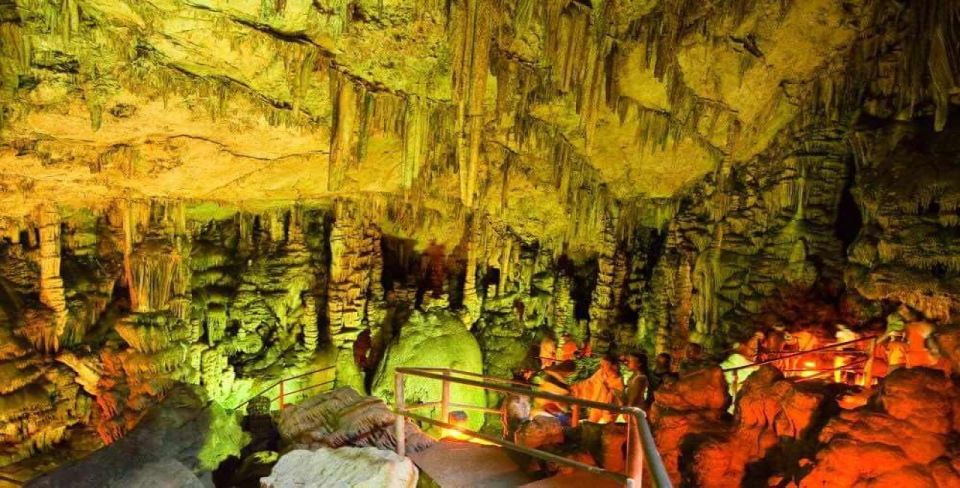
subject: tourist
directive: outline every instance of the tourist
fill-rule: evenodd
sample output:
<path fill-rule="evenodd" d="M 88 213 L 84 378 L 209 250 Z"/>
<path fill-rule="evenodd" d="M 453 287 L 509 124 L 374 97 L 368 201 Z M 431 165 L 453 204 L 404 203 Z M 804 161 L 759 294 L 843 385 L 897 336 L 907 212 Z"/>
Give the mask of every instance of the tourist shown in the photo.
<path fill-rule="evenodd" d="M 539 357 L 542 370 L 548 368 L 555 364 L 557 355 L 557 342 L 549 331 L 544 336 L 540 342 Z"/>
<path fill-rule="evenodd" d="M 906 342 L 908 347 L 907 360 L 907 367 L 935 367 L 938 363 L 940 358 L 935 348 L 931 348 L 931 341 L 929 340 L 935 329 L 933 325 L 928 322 L 920 320 L 915 320 L 906 324 L 905 328 Z"/>
<path fill-rule="evenodd" d="M 884 334 L 888 343 L 886 347 L 887 370 L 887 374 L 891 373 L 897 369 L 902 367 L 906 367 L 909 353 L 909 347 L 906 341 L 906 337 L 904 332 L 893 332 L 888 336 Z"/>
<path fill-rule="evenodd" d="M 750 342 L 742 344 L 736 342 L 733 346 L 733 352 L 719 365 L 723 369 L 731 398 L 735 398 L 737 392 L 747 378 L 751 374 L 759 368 L 759 366 L 749 366 L 755 363 L 750 357 L 755 350 Z"/>
<path fill-rule="evenodd" d="M 809 358 L 810 356 L 796 353 L 813 350 L 817 345 L 818 341 L 817 336 L 808 330 L 801 329 L 793 332 L 787 333 L 785 337 L 784 351 L 785 355 L 791 355 L 784 362 L 785 372 L 792 373 L 793 375 L 804 374 L 806 369 L 802 366 L 804 362 L 804 358 Z"/>
<path fill-rule="evenodd" d="M 911 319 L 912 315 L 909 309 L 906 305 L 901 304 L 895 311 L 887 316 L 885 333 L 878 340 L 878 344 L 885 345 L 886 352 L 887 368 L 886 375 L 899 368 L 907 366 L 909 351 L 909 347 L 907 340 L 906 323 Z"/>
<path fill-rule="evenodd" d="M 834 383 L 846 383 L 854 384 L 856 373 L 845 369 L 850 362 L 850 354 L 858 350 L 858 346 L 855 342 L 860 338 L 860 335 L 850 329 L 844 324 L 836 324 L 836 328 L 835 339 L 838 344 L 843 344 L 836 353 L 833 364 L 834 368 Z"/>
<path fill-rule="evenodd" d="M 618 405 L 622 396 L 624 388 L 623 380 L 620 374 L 617 358 L 613 356 L 606 356 L 601 359 L 599 369 L 587 379 L 573 385 L 572 390 L 573 395 L 580 399 L 602 403 Z M 613 421 L 617 415 L 613 412 L 600 409 L 590 409 L 587 419 L 592 422 L 605 423 Z"/>
<path fill-rule="evenodd" d="M 678 379 L 678 375 L 672 371 L 672 357 L 667 353 L 659 353 L 656 358 L 654 368 L 649 377 L 648 396 L 647 403 L 652 406 L 656 391 L 666 384 L 669 384 Z"/>
<path fill-rule="evenodd" d="M 642 353 L 632 353 L 627 355 L 626 361 L 627 368 L 631 374 L 627 386 L 624 405 L 634 407 L 647 408 L 646 400 L 648 396 L 647 390 L 649 383 L 649 369 L 646 355 Z"/>
<path fill-rule="evenodd" d="M 566 396 L 570 395 L 572 389 L 569 383 L 569 379 L 576 373 L 576 364 L 572 361 L 565 361 L 567 362 L 556 363 L 543 370 L 536 381 L 537 387 L 540 391 L 557 395 Z M 540 398 L 535 398 L 533 408 L 533 416 L 546 413 L 553 415 L 548 408 L 549 404 L 554 403 L 553 407 L 556 411 L 558 409 L 564 411 L 568 409 L 568 405 L 555 403 L 553 401 Z"/>
<path fill-rule="evenodd" d="M 680 373 L 689 373 L 703 368 L 708 365 L 704 352 L 703 346 L 699 343 L 691 342 L 687 344 L 684 353 L 684 358 L 680 364 Z"/>

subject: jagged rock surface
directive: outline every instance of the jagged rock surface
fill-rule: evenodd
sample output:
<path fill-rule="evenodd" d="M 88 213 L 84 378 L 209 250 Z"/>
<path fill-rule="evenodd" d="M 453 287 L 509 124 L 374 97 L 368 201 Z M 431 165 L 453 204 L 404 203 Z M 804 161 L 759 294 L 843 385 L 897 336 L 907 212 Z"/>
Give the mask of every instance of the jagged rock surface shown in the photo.
<path fill-rule="evenodd" d="M 382 400 L 361 395 L 349 388 L 339 388 L 329 392 L 314 396 L 299 404 L 283 410 L 279 417 L 279 429 L 282 437 L 289 445 L 304 449 L 339 448 L 344 446 L 363 447 L 373 447 L 386 450 L 396 450 L 396 440 L 394 426 L 395 416 Z M 408 452 L 417 452 L 431 446 L 434 441 L 408 420 L 405 429 L 405 444 Z"/>
<path fill-rule="evenodd" d="M 951 451 L 949 438 L 957 433 L 959 400 L 956 386 L 939 371 L 923 368 L 900 369 L 885 378 L 873 405 L 843 413 L 829 421 L 818 436 L 824 447 L 817 453 L 813 469 L 800 483 L 800 487 L 818 487 L 828 483 L 840 486 L 855 486 L 860 483 L 868 482 L 883 486 L 910 486 L 940 488 L 957 485 L 960 481 L 956 455 Z M 849 462 L 853 455 L 859 462 Z"/>

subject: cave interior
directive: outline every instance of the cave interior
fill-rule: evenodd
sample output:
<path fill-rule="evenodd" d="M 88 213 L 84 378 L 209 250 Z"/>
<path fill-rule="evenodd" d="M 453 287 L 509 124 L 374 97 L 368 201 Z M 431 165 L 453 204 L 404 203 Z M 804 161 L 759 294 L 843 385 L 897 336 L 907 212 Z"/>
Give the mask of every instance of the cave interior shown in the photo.
<path fill-rule="evenodd" d="M 676 487 L 960 487 L 960 0 L 0 0 L 0 486 L 414 486 L 443 486 L 405 456 L 388 458 L 382 434 L 334 436 L 334 423 L 364 433 L 371 423 L 393 426 L 397 367 L 445 368 L 528 384 L 563 383 L 571 396 L 643 408 L 669 481 Z M 450 400 L 463 407 L 441 420 L 612 471 L 625 471 L 625 420 L 537 405 L 513 425 L 510 396 L 454 384 Z M 413 421 L 407 447 L 476 439 Z M 408 376 L 405 401 L 437 401 L 440 385 Z M 569 469 L 541 462 L 537 479 L 573 477 Z M 620 387 L 597 383 L 609 362 Z"/>

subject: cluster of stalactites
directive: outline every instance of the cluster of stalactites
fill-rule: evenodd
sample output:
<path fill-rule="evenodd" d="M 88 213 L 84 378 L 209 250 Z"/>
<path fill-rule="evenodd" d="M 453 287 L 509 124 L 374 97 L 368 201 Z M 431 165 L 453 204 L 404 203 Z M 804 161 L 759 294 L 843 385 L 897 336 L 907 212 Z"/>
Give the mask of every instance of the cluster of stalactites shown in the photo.
<path fill-rule="evenodd" d="M 446 158 L 447 149 L 454 139 L 450 109 L 442 104 L 417 95 L 396 93 L 370 84 L 347 74 L 335 66 L 330 71 L 330 97 L 333 104 L 332 116 L 331 147 L 328 176 L 328 191 L 336 191 L 342 186 L 344 172 L 354 167 L 366 157 L 371 138 L 377 136 L 399 138 L 402 148 L 401 184 L 403 188 L 410 189 L 421 175 L 428 177 L 439 171 L 438 165 Z"/>

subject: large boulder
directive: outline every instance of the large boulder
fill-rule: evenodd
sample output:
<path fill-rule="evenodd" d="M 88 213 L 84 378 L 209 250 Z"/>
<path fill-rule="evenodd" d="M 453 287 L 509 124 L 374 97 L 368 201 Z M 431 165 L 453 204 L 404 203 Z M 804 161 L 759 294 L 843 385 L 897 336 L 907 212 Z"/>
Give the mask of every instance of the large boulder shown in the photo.
<path fill-rule="evenodd" d="M 689 450 L 689 441 L 707 434 L 721 434 L 729 431 L 729 423 L 723 419 L 730 399 L 726 382 L 720 367 L 711 367 L 698 370 L 683 376 L 676 381 L 662 386 L 656 393 L 650 413 L 650 418 L 656 441 L 666 468 L 675 485 L 680 485 L 682 468 L 681 461 L 685 450 Z"/>
<path fill-rule="evenodd" d="M 168 473 L 162 477 L 167 480 L 184 480 L 186 487 L 192 482 L 184 470 L 197 473 L 211 471 L 224 459 L 231 455 L 238 455 L 248 439 L 232 412 L 226 411 L 216 403 L 208 403 L 198 390 L 185 386 L 179 386 L 172 390 L 162 402 L 147 414 L 133 430 L 119 440 L 81 460 L 64 466 L 48 474 L 31 481 L 27 486 L 36 487 L 81 486 L 118 487 L 134 486 L 151 477 L 151 473 Z"/>
<path fill-rule="evenodd" d="M 279 419 L 279 431 L 285 443 L 295 448 L 316 449 L 324 447 L 337 448 L 344 446 L 363 447 L 374 447 L 387 450 L 396 450 L 396 441 L 394 428 L 395 416 L 381 399 L 361 395 L 349 388 L 339 388 L 312 397 L 297 405 L 290 406 L 281 412 Z M 431 446 L 434 441 L 423 433 L 417 426 L 408 421 L 405 430 L 406 448 L 408 452 L 417 452 Z"/>
<path fill-rule="evenodd" d="M 294 450 L 283 455 L 279 460 L 268 477 L 261 479 L 261 487 L 266 488 L 416 488 L 420 472 L 409 458 L 402 457 L 393 452 L 370 447 L 362 448 L 343 447 L 338 449 L 322 448 L 316 451 Z"/>
<path fill-rule="evenodd" d="M 769 450 L 780 443 L 783 438 L 799 439 L 809 432 L 824 398 L 822 394 L 801 389 L 799 385 L 785 379 L 779 370 L 771 366 L 763 366 L 750 376 L 742 386 L 737 399 L 735 425 L 729 434 L 713 436 L 696 449 L 691 467 L 698 486 L 705 488 L 739 486 L 744 478 L 748 464 L 764 458 Z"/>
<path fill-rule="evenodd" d="M 824 446 L 817 454 L 813 469 L 800 483 L 800 488 L 829 486 L 914 487 L 946 488 L 960 486 L 960 460 L 949 449 L 950 440 L 955 434 L 958 390 L 941 371 L 925 368 L 912 368 L 895 370 L 883 380 L 876 396 L 870 405 L 842 413 L 827 424 L 819 434 L 819 439 Z"/>
<path fill-rule="evenodd" d="M 449 368 L 483 374 L 482 354 L 478 342 L 457 317 L 449 312 L 432 310 L 428 312 L 414 312 L 407 323 L 403 325 L 398 340 L 389 345 L 374 381 L 372 390 L 374 395 L 391 403 L 394 401 L 395 371 L 397 367 L 416 367 Z M 409 376 L 405 380 L 405 402 L 410 403 L 440 401 L 442 394 L 441 381 Z M 451 387 L 451 402 L 482 407 L 486 406 L 486 397 L 483 390 L 454 383 Z M 477 431 L 483 424 L 484 418 L 482 414 L 468 411 L 468 427 Z M 421 410 L 421 414 L 427 415 L 428 410 Z"/>
<path fill-rule="evenodd" d="M 523 423 L 515 434 L 514 440 L 519 445 L 534 449 L 542 449 L 546 447 L 562 445 L 565 439 L 563 427 L 558 419 L 554 417 L 541 415 Z"/>
<path fill-rule="evenodd" d="M 128 488 L 204 488 L 204 484 L 193 472 L 181 463 L 172 459 L 166 459 L 159 461 L 151 462 L 127 473 L 116 485 Z"/>
<path fill-rule="evenodd" d="M 878 401 L 886 413 L 895 418 L 908 422 L 918 429 L 938 434 L 945 434 L 960 429 L 960 404 L 960 393 L 950 379 L 940 371 L 927 368 L 898 369 L 884 379 Z"/>

